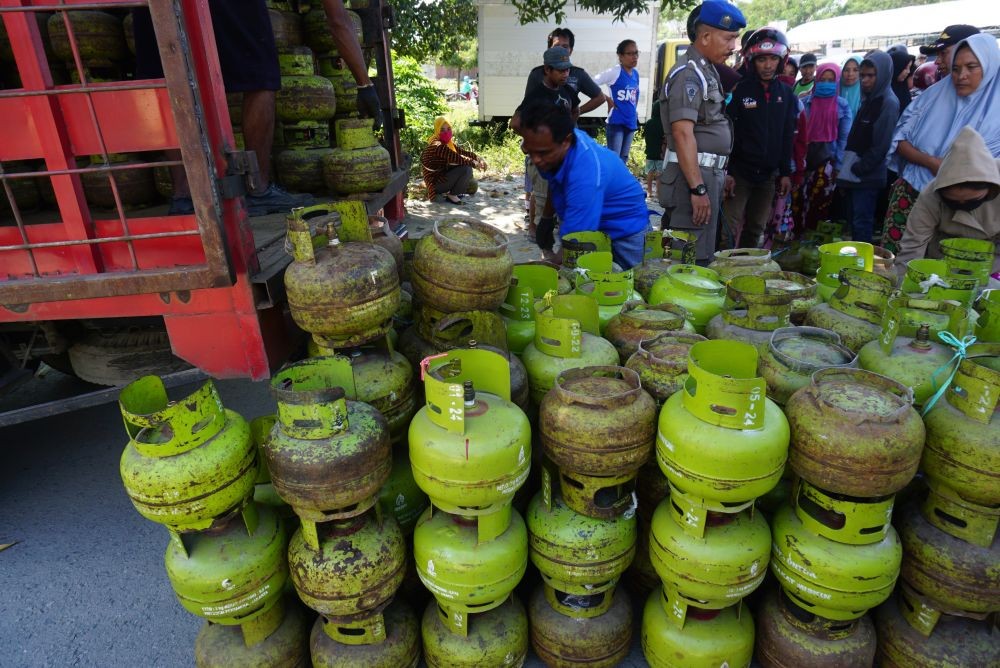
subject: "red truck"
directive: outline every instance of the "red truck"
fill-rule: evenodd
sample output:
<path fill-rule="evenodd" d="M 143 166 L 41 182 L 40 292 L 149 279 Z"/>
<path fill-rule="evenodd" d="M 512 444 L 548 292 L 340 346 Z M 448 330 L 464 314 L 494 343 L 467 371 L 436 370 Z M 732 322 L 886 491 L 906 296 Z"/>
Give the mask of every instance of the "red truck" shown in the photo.
<path fill-rule="evenodd" d="M 256 164 L 253 154 L 238 150 L 230 121 L 207 0 L 0 0 L 0 14 L 8 41 L 0 46 L 0 60 L 6 56 L 0 105 L 0 214 L 0 384 L 24 376 L 40 359 L 89 379 L 116 385 L 170 354 L 214 377 L 262 379 L 287 359 L 297 336 L 287 316 L 282 279 L 286 264 L 284 216 L 248 218 L 242 196 Z M 86 62 L 66 10 L 106 10 L 124 17 L 131 8 L 147 6 L 151 11 L 165 77 L 134 81 L 127 73 L 109 81 Z M 392 26 L 392 7 L 372 0 L 361 10 L 365 48 L 374 49 L 378 75 L 376 81 L 386 120 L 383 142 L 391 155 L 393 178 L 387 189 L 363 198 L 369 214 L 383 209 L 389 220 L 400 219 L 408 168 L 400 148 L 398 130 L 403 121 L 395 105 L 387 28 Z M 166 206 L 132 210 L 122 205 L 120 193 L 127 171 L 181 164 L 187 173 L 195 214 L 166 216 Z M 71 51 L 70 82 L 52 67 L 52 47 L 39 25 L 62 20 Z M 32 180 L 53 202 L 47 211 L 21 211 L 16 202 L 17 187 Z M 106 178 L 115 207 L 100 211 L 87 204 L 81 181 Z M 180 149 L 181 163 L 164 158 L 170 149 Z M 115 162 L 119 153 L 138 157 L 126 163 Z"/>

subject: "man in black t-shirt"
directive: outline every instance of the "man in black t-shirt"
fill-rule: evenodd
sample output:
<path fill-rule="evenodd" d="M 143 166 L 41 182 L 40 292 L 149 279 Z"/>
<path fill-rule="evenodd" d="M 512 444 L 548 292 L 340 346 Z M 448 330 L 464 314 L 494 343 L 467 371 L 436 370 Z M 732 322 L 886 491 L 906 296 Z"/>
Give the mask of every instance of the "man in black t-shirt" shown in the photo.
<path fill-rule="evenodd" d="M 580 107 L 580 113 L 584 114 L 598 107 L 603 102 L 610 103 L 610 99 L 583 68 L 571 65 L 566 79 L 565 85 L 577 93 L 581 93 L 590 99 Z M 574 34 L 568 28 L 556 28 L 547 37 L 547 48 L 558 46 L 565 48 L 571 57 L 575 43 Z M 540 84 L 544 75 L 544 65 L 532 69 L 528 77 L 526 89 L 526 94 L 531 87 Z"/>

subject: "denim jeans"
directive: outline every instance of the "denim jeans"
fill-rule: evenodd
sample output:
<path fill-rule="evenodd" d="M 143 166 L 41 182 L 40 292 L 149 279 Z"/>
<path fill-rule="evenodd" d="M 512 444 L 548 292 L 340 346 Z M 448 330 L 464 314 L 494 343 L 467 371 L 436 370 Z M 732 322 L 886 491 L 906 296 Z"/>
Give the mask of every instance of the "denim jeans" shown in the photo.
<path fill-rule="evenodd" d="M 613 260 L 624 270 L 628 270 L 641 264 L 644 256 L 646 230 L 618 239 L 612 241 L 612 250 Z"/>
<path fill-rule="evenodd" d="M 617 124 L 608 124 L 606 127 L 607 147 L 613 152 L 620 156 L 623 161 L 627 163 L 629 153 L 635 131 L 627 128 L 626 126 Z"/>
<path fill-rule="evenodd" d="M 852 240 L 871 243 L 872 239 L 875 211 L 880 190 L 867 188 L 846 188 L 850 224 L 852 235 Z"/>

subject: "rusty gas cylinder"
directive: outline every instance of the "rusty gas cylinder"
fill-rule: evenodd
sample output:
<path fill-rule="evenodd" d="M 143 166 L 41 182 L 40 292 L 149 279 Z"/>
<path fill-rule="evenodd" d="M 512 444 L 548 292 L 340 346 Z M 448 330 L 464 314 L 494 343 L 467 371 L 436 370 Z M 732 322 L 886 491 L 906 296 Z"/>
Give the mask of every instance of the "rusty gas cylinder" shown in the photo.
<path fill-rule="evenodd" d="M 388 424 L 380 412 L 366 403 L 346 400 L 344 388 L 335 384 L 342 372 L 332 363 L 334 358 L 314 358 L 293 364 L 275 375 L 271 384 L 278 403 L 278 420 L 263 447 L 274 490 L 296 511 L 302 521 L 306 541 L 315 549 L 318 545 L 316 523 L 360 515 L 374 505 L 379 491 L 391 472 L 391 451 Z"/>
<path fill-rule="evenodd" d="M 714 258 L 709 268 L 717 272 L 723 281 L 727 282 L 734 277 L 749 274 L 755 275 L 764 272 L 776 272 L 781 270 L 780 265 L 772 259 L 771 253 L 768 249 L 748 248 L 722 250 L 714 252 Z"/>
<path fill-rule="evenodd" d="M 278 153 L 274 161 L 276 172 L 277 180 L 282 187 L 294 192 L 321 193 L 326 191 L 326 184 L 324 180 L 324 160 L 333 150 L 329 148 L 289 148 Z"/>
<path fill-rule="evenodd" d="M 268 12 L 276 47 L 280 51 L 303 45 L 304 35 L 301 15 L 297 12 L 274 9 L 269 9 Z"/>
<path fill-rule="evenodd" d="M 708 323 L 705 332 L 709 339 L 728 339 L 752 344 L 760 350 L 766 346 L 774 330 L 790 325 L 792 295 L 786 291 L 769 288 L 764 279 L 755 275 L 736 275 L 728 281 L 726 287 L 726 297 L 723 310 Z"/>
<path fill-rule="evenodd" d="M 369 119 L 349 118 L 341 118 L 334 121 L 336 132 L 336 146 L 324 160 L 324 178 L 327 186 L 332 192 L 342 195 L 383 191 L 392 179 L 392 167 L 389 152 L 383 147 L 374 133 Z"/>
<path fill-rule="evenodd" d="M 620 313 L 612 318 L 604 328 L 603 336 L 613 344 L 618 351 L 621 360 L 628 360 L 637 350 L 641 341 L 653 338 L 663 333 L 694 332 L 694 327 L 687 319 L 687 312 L 683 307 L 672 304 L 650 305 L 629 300 L 623 307 Z"/>
<path fill-rule="evenodd" d="M 811 383 L 791 396 L 785 410 L 791 429 L 790 465 L 796 473 L 815 485 L 836 494 L 867 498 L 890 496 L 903 488 L 916 473 L 925 437 L 924 424 L 912 406 L 912 391 L 896 381 L 863 370 L 842 368 L 827 368 L 814 373 Z"/>
<path fill-rule="evenodd" d="M 976 545 L 987 546 L 992 543 L 1000 518 L 1000 439 L 998 433 L 1000 398 L 1000 343 L 972 345 L 966 359 L 961 360 L 954 376 L 945 393 L 925 414 L 926 439 L 921 466 L 931 488 L 925 508 L 929 521 L 940 529 Z"/>
<path fill-rule="evenodd" d="M 777 293 L 782 292 L 790 294 L 792 298 L 790 319 L 793 325 L 799 325 L 803 324 L 809 309 L 820 303 L 815 280 L 802 274 L 788 271 L 779 272 L 763 272 L 757 275 L 765 280 L 768 291 Z"/>
<path fill-rule="evenodd" d="M 952 666 L 1000 666 L 1000 644 L 996 640 L 996 633 L 989 622 L 973 620 L 955 616 L 943 615 L 930 636 L 923 636 L 905 617 L 905 603 L 897 597 L 893 597 L 876 610 L 876 625 L 878 636 L 876 660 L 879 668 L 910 668 L 916 666 L 925 666 L 935 668 L 948 668 Z"/>
<path fill-rule="evenodd" d="M 568 617 L 555 611 L 546 599 L 544 587 L 539 585 L 530 599 L 529 609 L 531 644 L 538 656 L 549 668 L 575 668 L 581 666 L 592 668 L 613 668 L 626 658 L 629 652 L 632 636 L 632 608 L 630 599 L 622 588 L 615 589 L 610 608 L 604 614 L 593 617 Z"/>
<path fill-rule="evenodd" d="M 893 282 L 886 278 L 857 268 L 847 268 L 842 270 L 840 277 L 841 286 L 829 297 L 829 302 L 817 304 L 808 311 L 804 324 L 833 331 L 840 335 L 844 345 L 856 353 L 867 343 L 878 338 L 881 332 L 882 315 L 889 297 L 893 289 Z"/>
<path fill-rule="evenodd" d="M 813 372 L 830 367 L 845 367 L 856 368 L 857 356 L 840 343 L 840 336 L 829 330 L 805 326 L 780 328 L 773 332 L 767 348 L 762 351 L 758 367 L 767 384 L 767 396 L 783 407 L 793 393 L 809 384 Z"/>
<path fill-rule="evenodd" d="M 194 648 L 196 668 L 228 668 L 232 666 L 267 666 L 275 668 L 306 668 L 309 664 L 309 627 L 313 616 L 294 596 L 286 595 L 283 601 L 273 607 L 276 614 L 280 615 L 278 626 L 262 640 L 248 645 L 240 626 L 225 625 L 206 622 L 197 635 Z"/>
<path fill-rule="evenodd" d="M 394 259 L 389 251 L 370 242 L 370 235 L 367 225 L 358 229 L 351 223 L 345 222 L 340 225 L 340 232 L 336 232 L 336 223 L 340 218 L 328 204 L 293 210 L 287 221 L 294 262 L 286 270 L 284 279 L 290 310 L 295 323 L 328 348 L 356 346 L 385 336 L 391 328 L 392 318 L 400 303 L 399 279 Z M 328 245 L 315 251 L 309 216 L 318 213 L 324 216 Z"/>
<path fill-rule="evenodd" d="M 778 586 L 766 593 L 755 617 L 757 631 L 755 657 L 763 668 L 840 668 L 844 666 L 871 666 L 876 652 L 876 639 L 874 625 L 868 614 L 855 621 L 817 623 L 818 618 L 788 600 Z"/>
<path fill-rule="evenodd" d="M 75 63 L 65 20 L 70 23 L 77 50 L 84 68 L 111 68 L 128 57 L 128 50 L 121 20 L 111 12 L 79 10 L 53 13 L 47 21 L 48 35 L 55 58 L 64 63 Z"/>
<path fill-rule="evenodd" d="M 643 390 L 637 372 L 618 366 L 595 366 L 563 371 L 557 378 L 554 387 L 545 397 L 540 406 L 539 425 L 544 452 L 558 467 L 565 504 L 577 512 L 593 517 L 611 519 L 621 514 L 630 503 L 634 478 L 640 466 L 648 460 L 654 444 L 656 424 L 656 406 L 651 396 Z"/>
<path fill-rule="evenodd" d="M 282 122 L 293 123 L 301 121 L 322 121 L 332 118 L 336 111 L 336 97 L 333 85 L 330 81 L 314 73 L 315 67 L 312 51 L 307 47 L 300 46 L 291 48 L 278 56 L 281 70 L 281 88 L 275 95 L 275 111 L 277 119 Z"/>
<path fill-rule="evenodd" d="M 421 627 L 425 662 L 429 668 L 479 668 L 487 666 L 495 666 L 499 668 L 517 668 L 523 664 L 527 656 L 529 645 L 529 628 L 528 617 L 523 606 L 516 596 L 510 595 L 503 604 L 486 612 L 470 615 L 467 635 L 456 634 L 442 622 L 437 603 L 433 601 L 428 605 L 424 613 Z"/>
<path fill-rule="evenodd" d="M 300 528 L 291 538 L 288 548 L 288 560 L 292 583 L 304 603 L 325 618 L 324 630 L 332 639 L 344 644 L 371 644 L 385 640 L 386 630 L 383 612 L 403 580 L 406 561 L 406 541 L 394 519 L 386 516 L 378 518 L 375 511 L 364 515 L 320 525 L 318 533 L 318 548 L 311 546 Z"/>
<path fill-rule="evenodd" d="M 312 628 L 309 644 L 313 668 L 416 668 L 421 657 L 421 650 L 419 622 L 416 614 L 405 602 L 395 600 L 384 610 L 385 637 L 381 642 L 370 644 L 350 645 L 338 642 L 325 633 L 323 618 L 318 618 Z"/>
<path fill-rule="evenodd" d="M 101 156 L 91 156 L 91 167 L 109 166 L 110 171 L 88 172 L 81 174 L 80 178 L 88 204 L 97 208 L 116 209 L 115 193 L 109 180 L 113 176 L 119 200 L 124 208 L 133 208 L 156 202 L 158 198 L 152 168 L 128 168 L 128 164 L 138 164 L 145 161 L 138 158 L 133 154 L 111 154 L 107 164 Z"/>
<path fill-rule="evenodd" d="M 691 346 L 696 342 L 708 340 L 700 334 L 683 332 L 668 332 L 640 341 L 635 352 L 627 361 L 625 366 L 637 372 L 643 387 L 652 396 L 658 405 L 662 405 L 670 396 L 681 389 L 688 377 L 688 359 Z"/>
<path fill-rule="evenodd" d="M 993 545 L 986 547 L 970 544 L 938 529 L 927 521 L 916 504 L 909 504 L 897 511 L 897 521 L 904 550 L 901 574 L 903 581 L 928 600 L 928 609 L 955 614 L 979 613 L 983 615 L 1000 610 L 1000 538 L 994 537 Z"/>
<path fill-rule="evenodd" d="M 504 302 L 513 270 L 513 260 L 508 248 L 508 239 L 502 232 L 484 223 L 455 219 L 446 219 L 435 223 L 432 234 L 423 237 L 417 245 L 413 262 L 412 281 L 416 296 L 422 303 L 445 312 L 476 310 L 495 311 Z"/>

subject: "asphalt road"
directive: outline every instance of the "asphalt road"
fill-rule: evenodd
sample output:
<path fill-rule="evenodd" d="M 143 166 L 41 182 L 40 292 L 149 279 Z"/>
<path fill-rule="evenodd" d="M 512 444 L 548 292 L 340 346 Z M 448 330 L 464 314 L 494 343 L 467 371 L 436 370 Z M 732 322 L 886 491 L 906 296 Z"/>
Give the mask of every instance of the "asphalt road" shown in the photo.
<path fill-rule="evenodd" d="M 118 462 L 126 439 L 116 402 L 38 421 L 0 428 L 0 544 L 17 543 L 0 552 L 0 667 L 71 666 L 193 666 L 193 643 L 202 621 L 183 610 L 174 597 L 162 564 L 168 540 L 165 529 L 140 517 L 125 494 L 118 472 Z M 223 381 L 217 383 L 225 405 L 249 419 L 273 411 L 274 405 L 265 382 Z M 630 657 L 620 665 L 626 668 L 645 666 L 636 637 Z M 185 395 L 185 387 L 170 391 L 174 398 Z M 527 667 L 543 665 L 530 657 Z"/>

